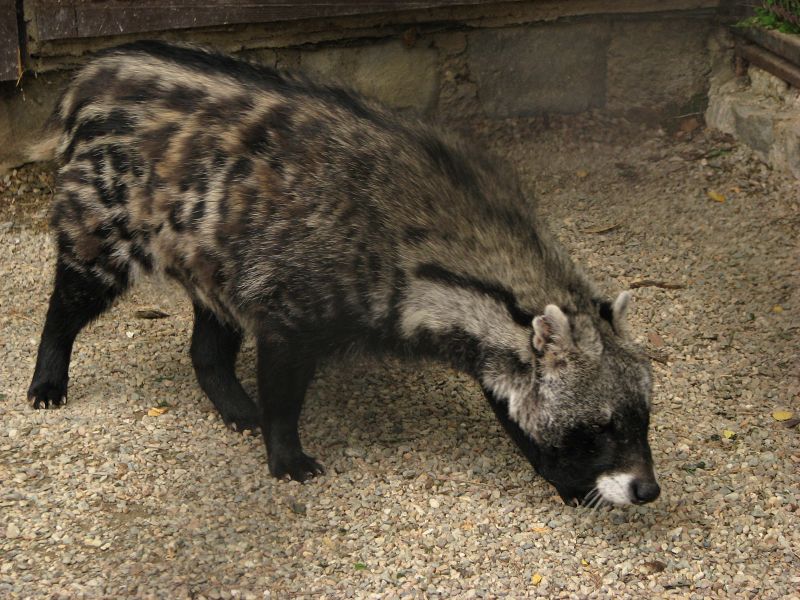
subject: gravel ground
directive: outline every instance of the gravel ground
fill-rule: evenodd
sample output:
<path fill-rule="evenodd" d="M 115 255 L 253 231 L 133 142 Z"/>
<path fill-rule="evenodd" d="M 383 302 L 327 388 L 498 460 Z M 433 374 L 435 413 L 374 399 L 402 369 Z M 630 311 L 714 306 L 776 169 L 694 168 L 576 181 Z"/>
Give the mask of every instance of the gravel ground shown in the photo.
<path fill-rule="evenodd" d="M 195 383 L 189 359 L 190 306 L 180 289 L 148 284 L 138 288 L 78 338 L 71 373 L 70 403 L 59 411 L 35 411 L 24 402 L 50 286 L 54 254 L 45 226 L 52 181 L 49 171 L 30 167 L 0 179 L 0 552 L 0 597 L 317 598 L 372 597 L 593 597 L 800 598 L 800 427 L 776 420 L 773 411 L 800 413 L 800 383 L 798 379 L 800 185 L 769 171 L 740 146 L 688 125 L 678 135 L 593 117 L 473 125 L 473 134 L 516 162 L 557 234 L 609 294 L 649 279 L 679 288 L 638 287 L 632 321 L 637 335 L 656 359 L 652 445 L 663 494 L 653 505 L 592 511 L 565 507 L 512 447 L 469 378 L 434 365 L 352 361 L 324 368 L 309 393 L 303 426 L 307 449 L 327 467 L 328 474 L 306 485 L 270 479 L 261 438 L 227 431 Z M 242 355 L 240 370 L 247 389 L 255 391 L 252 345 Z M 136 317 L 143 309 L 159 309 L 170 316 L 156 320 Z M 159 416 L 147 415 L 154 406 L 167 409 Z"/>

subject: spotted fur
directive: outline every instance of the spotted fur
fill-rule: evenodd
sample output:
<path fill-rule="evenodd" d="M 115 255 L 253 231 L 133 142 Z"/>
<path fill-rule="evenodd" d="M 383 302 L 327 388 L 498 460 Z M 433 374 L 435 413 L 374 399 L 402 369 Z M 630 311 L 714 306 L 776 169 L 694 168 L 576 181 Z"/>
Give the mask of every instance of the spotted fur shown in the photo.
<path fill-rule="evenodd" d="M 262 425 L 272 473 L 304 479 L 321 471 L 320 465 L 302 452 L 296 427 L 303 396 L 318 360 L 351 345 L 443 360 L 476 376 L 503 425 L 537 468 L 569 499 L 582 497 L 604 471 L 634 465 L 652 479 L 647 433 L 650 386 L 647 362 L 624 331 L 625 295 L 613 304 L 603 300 L 539 220 L 511 172 L 464 143 L 425 123 L 397 116 L 351 92 L 191 46 L 141 42 L 107 51 L 78 71 L 57 106 L 36 155 L 53 151 L 61 164 L 52 222 L 58 245 L 56 280 L 30 395 L 37 406 L 59 405 L 66 399 L 67 371 L 72 342 L 85 323 L 99 315 L 141 274 L 163 274 L 183 284 L 197 312 L 191 353 L 200 384 L 228 422 L 243 427 Z M 232 373 L 243 332 L 254 335 L 258 343 L 259 412 Z M 616 429 L 605 438 L 593 433 L 612 424 Z M 574 462 L 574 473 L 559 472 Z"/>

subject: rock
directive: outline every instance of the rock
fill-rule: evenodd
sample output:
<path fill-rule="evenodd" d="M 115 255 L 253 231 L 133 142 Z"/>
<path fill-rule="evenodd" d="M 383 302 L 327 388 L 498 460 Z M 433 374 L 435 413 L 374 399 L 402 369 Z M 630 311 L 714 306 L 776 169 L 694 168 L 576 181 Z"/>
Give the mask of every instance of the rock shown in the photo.
<path fill-rule="evenodd" d="M 750 88 L 754 93 L 782 102 L 785 100 L 790 89 L 789 84 L 781 79 L 762 69 L 751 64 L 748 68 L 748 74 L 750 81 Z"/>
<path fill-rule="evenodd" d="M 734 106 L 734 115 L 736 134 L 747 144 L 765 158 L 767 157 L 774 139 L 773 128 L 774 108 L 767 106 L 762 106 L 756 103 L 742 103 Z"/>

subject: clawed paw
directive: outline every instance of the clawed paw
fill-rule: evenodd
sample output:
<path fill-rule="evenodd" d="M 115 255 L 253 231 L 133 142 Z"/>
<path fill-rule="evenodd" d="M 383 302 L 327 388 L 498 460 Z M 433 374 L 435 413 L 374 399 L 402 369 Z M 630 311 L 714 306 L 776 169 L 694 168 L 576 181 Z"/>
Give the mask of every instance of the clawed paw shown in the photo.
<path fill-rule="evenodd" d="M 240 432 L 249 431 L 254 432 L 260 428 L 260 423 L 258 418 L 254 417 L 253 418 L 247 417 L 223 417 L 223 420 L 230 429 L 236 432 Z"/>
<path fill-rule="evenodd" d="M 232 430 L 238 432 L 250 431 L 252 432 L 260 429 L 260 414 L 256 406 L 246 399 L 238 401 L 226 398 L 225 401 L 218 399 L 213 402 L 225 424 Z"/>
<path fill-rule="evenodd" d="M 32 404 L 33 408 L 38 409 L 46 409 L 57 408 L 66 404 L 66 387 L 62 385 L 50 383 L 42 383 L 40 384 L 32 384 L 28 392 L 28 399 Z"/>
<path fill-rule="evenodd" d="M 301 452 L 297 452 L 287 456 L 270 457 L 269 462 L 270 471 L 273 476 L 280 479 L 287 476 L 291 479 L 300 482 L 304 482 L 316 476 L 324 474 L 324 467 L 314 459 Z"/>

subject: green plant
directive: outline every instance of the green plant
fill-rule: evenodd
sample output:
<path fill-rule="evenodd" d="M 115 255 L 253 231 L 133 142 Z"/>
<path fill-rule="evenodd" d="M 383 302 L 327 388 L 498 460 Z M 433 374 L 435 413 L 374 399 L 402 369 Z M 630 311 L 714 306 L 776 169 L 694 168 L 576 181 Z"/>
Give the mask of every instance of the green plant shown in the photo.
<path fill-rule="evenodd" d="M 737 24 L 742 27 L 760 27 L 768 29 L 773 29 L 784 33 L 795 34 L 800 34 L 800 0 L 762 0 L 761 6 L 755 8 L 755 15 Z"/>

